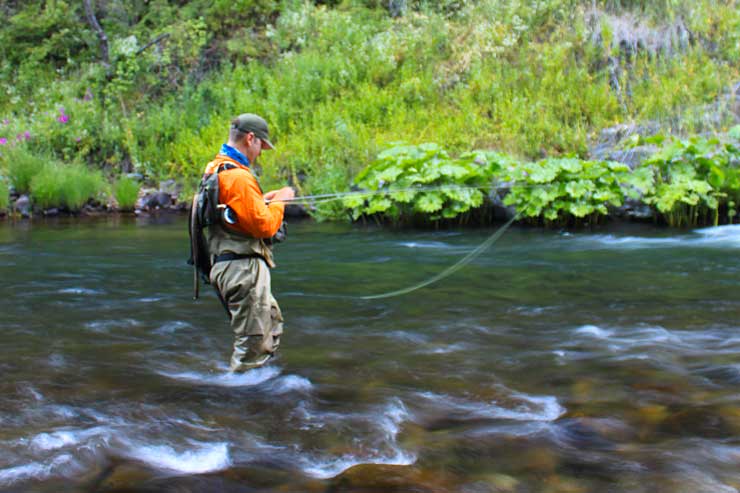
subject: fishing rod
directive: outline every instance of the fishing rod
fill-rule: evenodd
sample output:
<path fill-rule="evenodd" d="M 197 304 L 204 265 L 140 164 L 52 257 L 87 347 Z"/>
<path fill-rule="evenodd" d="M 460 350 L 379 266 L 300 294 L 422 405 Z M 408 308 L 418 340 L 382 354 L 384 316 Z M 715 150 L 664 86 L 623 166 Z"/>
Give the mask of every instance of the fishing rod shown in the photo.
<path fill-rule="evenodd" d="M 511 187 L 510 185 L 494 187 L 484 186 L 441 185 L 443 186 L 424 186 L 383 190 L 363 190 L 298 196 L 291 199 L 283 199 L 275 200 L 275 202 L 294 203 L 308 203 L 313 204 L 327 202 L 353 196 L 362 197 L 367 197 L 375 195 L 390 195 L 398 193 L 411 192 L 423 192 L 453 190 L 485 190 L 483 189 L 498 190 L 507 189 Z M 530 187 L 533 185 L 522 185 L 526 187 Z"/>

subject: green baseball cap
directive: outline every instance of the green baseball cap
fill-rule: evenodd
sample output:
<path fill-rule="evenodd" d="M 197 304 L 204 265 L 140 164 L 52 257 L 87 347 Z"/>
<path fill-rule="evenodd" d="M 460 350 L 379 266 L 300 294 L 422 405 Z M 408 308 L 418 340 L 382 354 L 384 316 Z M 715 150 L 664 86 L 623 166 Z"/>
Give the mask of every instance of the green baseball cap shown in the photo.
<path fill-rule="evenodd" d="M 238 115 L 232 122 L 232 128 L 236 128 L 242 132 L 247 133 L 251 132 L 263 142 L 262 147 L 268 149 L 275 149 L 269 138 L 269 132 L 267 122 L 258 115 L 249 113 Z"/>

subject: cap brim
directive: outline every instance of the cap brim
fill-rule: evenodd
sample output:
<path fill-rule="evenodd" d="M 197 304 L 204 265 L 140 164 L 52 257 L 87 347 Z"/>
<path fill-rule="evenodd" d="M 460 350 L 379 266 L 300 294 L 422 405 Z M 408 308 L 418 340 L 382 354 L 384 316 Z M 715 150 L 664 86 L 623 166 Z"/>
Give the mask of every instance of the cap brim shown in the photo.
<path fill-rule="evenodd" d="M 265 138 L 261 139 L 260 139 L 262 143 L 262 149 L 273 150 L 275 149 L 274 145 L 267 139 L 263 139 Z"/>

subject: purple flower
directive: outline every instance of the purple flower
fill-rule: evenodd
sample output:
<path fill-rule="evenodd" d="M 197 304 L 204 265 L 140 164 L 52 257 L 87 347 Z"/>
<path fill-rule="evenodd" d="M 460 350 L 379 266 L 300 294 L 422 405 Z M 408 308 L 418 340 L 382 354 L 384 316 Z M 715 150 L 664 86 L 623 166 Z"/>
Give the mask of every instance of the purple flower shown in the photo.
<path fill-rule="evenodd" d="M 89 89 L 91 88 L 87 88 L 85 95 L 83 96 L 83 100 L 85 101 L 89 101 L 93 99 L 93 95 L 91 90 Z"/>
<path fill-rule="evenodd" d="M 0 145 L 6 145 L 8 143 L 8 139 L 4 137 L 3 137 L 1 138 L 0 139 Z"/>
<path fill-rule="evenodd" d="M 75 140 L 78 144 L 81 140 L 81 137 L 76 137 Z"/>
<path fill-rule="evenodd" d="M 68 122 L 69 118 L 68 115 L 62 113 L 57 119 L 60 123 L 64 124 Z"/>
<path fill-rule="evenodd" d="M 30 132 L 29 131 L 25 131 L 23 135 L 23 136 L 26 141 L 30 140 L 31 136 Z"/>
<path fill-rule="evenodd" d="M 4 119 L 3 121 L 3 125 L 7 125 L 6 126 L 10 124 L 10 120 L 8 119 Z"/>

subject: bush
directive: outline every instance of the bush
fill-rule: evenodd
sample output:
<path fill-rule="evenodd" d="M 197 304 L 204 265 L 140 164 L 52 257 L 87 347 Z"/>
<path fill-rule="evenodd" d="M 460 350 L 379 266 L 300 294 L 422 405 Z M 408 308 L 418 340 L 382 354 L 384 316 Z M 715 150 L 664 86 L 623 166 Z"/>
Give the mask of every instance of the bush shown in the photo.
<path fill-rule="evenodd" d="M 138 182 L 125 176 L 123 176 L 118 179 L 113 188 L 114 196 L 120 210 L 132 210 L 137 200 L 140 187 Z"/>
<path fill-rule="evenodd" d="M 415 146 L 399 145 L 380 153 L 377 160 L 362 171 L 355 180 L 356 186 L 369 191 L 368 195 L 360 194 L 347 196 L 344 200 L 344 205 L 352 210 L 352 216 L 354 220 L 363 215 L 381 214 L 394 220 L 408 220 L 418 216 L 423 216 L 434 221 L 442 219 L 452 219 L 482 205 L 484 198 L 481 188 L 486 188 L 489 184 L 492 171 L 498 167 L 496 160 L 488 160 L 489 155 L 480 151 L 465 154 L 456 159 L 450 158 L 447 152 L 437 144 L 428 143 Z"/>
<path fill-rule="evenodd" d="M 72 211 L 77 211 L 88 201 L 97 197 L 107 187 L 101 172 L 89 170 L 86 166 L 79 164 L 68 165 L 57 162 L 53 162 L 44 167 L 31 181 L 31 196 L 35 203 L 43 208 L 58 207 L 65 207 Z"/>
<path fill-rule="evenodd" d="M 709 139 L 698 137 L 687 140 L 672 138 L 666 139 L 662 136 L 656 136 L 646 141 L 656 143 L 667 142 L 661 150 L 642 163 L 641 167 L 648 167 L 655 171 L 655 185 L 645 194 L 644 202 L 653 206 L 670 226 L 693 226 L 706 222 L 708 217 L 715 225 L 719 223 L 719 212 L 721 208 L 726 209 L 728 218 L 731 223 L 736 212 L 736 205 L 740 200 L 740 149 L 737 142 L 723 144 L 717 139 Z"/>

